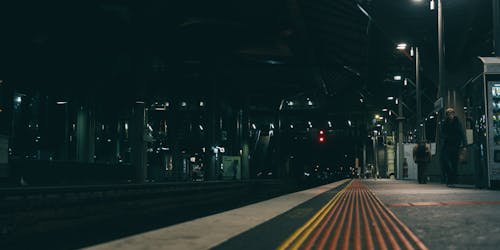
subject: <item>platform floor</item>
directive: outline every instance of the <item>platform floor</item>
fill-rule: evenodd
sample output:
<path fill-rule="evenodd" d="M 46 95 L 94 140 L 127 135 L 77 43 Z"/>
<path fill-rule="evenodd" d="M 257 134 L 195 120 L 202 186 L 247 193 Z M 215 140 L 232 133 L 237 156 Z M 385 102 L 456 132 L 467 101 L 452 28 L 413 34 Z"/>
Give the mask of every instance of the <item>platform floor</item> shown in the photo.
<path fill-rule="evenodd" d="M 89 247 L 86 249 L 499 249 L 500 243 L 500 192 L 460 187 L 452 188 L 436 184 L 418 184 L 413 181 L 379 180 L 344 180 L 319 187 L 286 195 L 240 208 L 179 224 Z"/>

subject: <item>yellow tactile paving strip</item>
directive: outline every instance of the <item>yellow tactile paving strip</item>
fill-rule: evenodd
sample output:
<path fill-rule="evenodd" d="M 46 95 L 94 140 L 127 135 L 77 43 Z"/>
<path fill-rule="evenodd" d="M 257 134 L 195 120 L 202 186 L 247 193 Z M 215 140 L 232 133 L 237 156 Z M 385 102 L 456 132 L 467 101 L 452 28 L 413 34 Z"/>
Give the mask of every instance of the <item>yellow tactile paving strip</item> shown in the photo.
<path fill-rule="evenodd" d="M 415 234 L 405 225 L 359 180 L 353 180 L 344 189 L 339 192 L 308 221 L 301 227 L 294 232 L 278 249 L 353 249 L 357 250 L 364 249 L 428 249 Z"/>

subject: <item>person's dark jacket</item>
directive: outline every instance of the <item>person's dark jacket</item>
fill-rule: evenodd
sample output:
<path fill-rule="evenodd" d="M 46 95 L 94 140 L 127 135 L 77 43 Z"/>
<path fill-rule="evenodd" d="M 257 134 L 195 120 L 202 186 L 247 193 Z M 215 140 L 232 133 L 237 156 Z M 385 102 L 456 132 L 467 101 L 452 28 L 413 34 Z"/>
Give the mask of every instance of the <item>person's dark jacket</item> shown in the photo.
<path fill-rule="evenodd" d="M 456 116 L 452 119 L 447 118 L 442 124 L 441 129 L 440 140 L 442 149 L 457 149 L 461 146 L 467 145 L 465 136 L 462 125 Z"/>
<path fill-rule="evenodd" d="M 418 145 L 417 143 L 413 149 L 413 158 L 414 162 L 418 164 L 431 162 L 430 161 L 431 159 L 431 150 L 429 146 L 425 143 L 419 143 Z"/>

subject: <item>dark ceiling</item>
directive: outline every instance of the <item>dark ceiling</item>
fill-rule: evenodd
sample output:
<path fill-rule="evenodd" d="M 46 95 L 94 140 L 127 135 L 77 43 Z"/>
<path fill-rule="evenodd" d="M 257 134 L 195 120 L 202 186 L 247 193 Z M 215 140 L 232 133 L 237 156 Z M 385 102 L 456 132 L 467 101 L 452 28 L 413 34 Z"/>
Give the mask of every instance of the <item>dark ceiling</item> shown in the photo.
<path fill-rule="evenodd" d="M 331 112 L 351 112 L 369 109 L 381 109 L 385 104 L 387 95 L 395 95 L 400 89 L 400 83 L 392 81 L 393 74 L 402 74 L 411 78 L 414 74 L 412 58 L 394 50 L 395 44 L 403 40 L 421 47 L 424 92 L 428 98 L 425 105 L 431 105 L 437 90 L 437 12 L 429 10 L 427 3 L 415 3 L 411 0 L 261 0 L 233 1 L 229 0 L 209 1 L 194 0 L 172 1 L 103 1 L 26 1 L 2 5 L 1 23 L 2 29 L 0 68 L 1 77 L 27 92 L 35 89 L 70 98 L 83 95 L 92 95 L 106 100 L 111 92 L 115 99 L 127 101 L 136 98 L 173 98 L 177 96 L 203 96 L 215 91 L 222 96 L 230 96 L 272 109 L 278 109 L 283 100 L 293 100 L 306 106 L 307 97 L 314 101 L 313 107 L 325 109 Z M 444 0 L 447 71 L 454 82 L 464 82 L 473 75 L 469 66 L 476 57 L 490 55 L 492 51 L 491 16 L 491 1 Z M 406 89 L 405 93 L 411 97 L 414 90 Z"/>

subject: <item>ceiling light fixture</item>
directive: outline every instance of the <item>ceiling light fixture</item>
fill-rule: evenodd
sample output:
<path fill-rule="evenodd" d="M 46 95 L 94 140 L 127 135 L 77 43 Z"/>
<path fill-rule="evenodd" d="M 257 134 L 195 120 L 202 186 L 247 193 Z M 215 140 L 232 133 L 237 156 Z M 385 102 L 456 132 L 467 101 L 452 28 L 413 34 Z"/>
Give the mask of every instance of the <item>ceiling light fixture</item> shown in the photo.
<path fill-rule="evenodd" d="M 397 49 L 400 50 L 405 50 L 407 48 L 407 44 L 405 43 L 400 43 L 397 45 Z"/>

